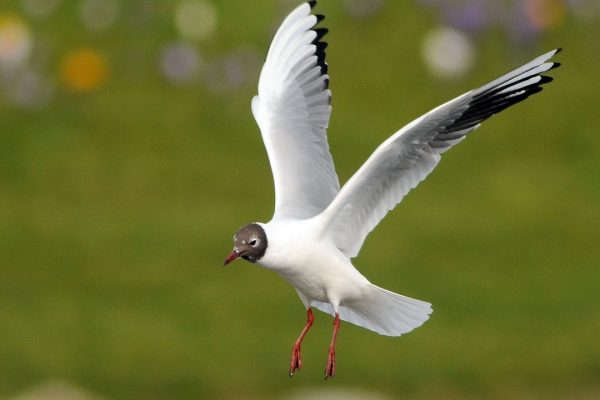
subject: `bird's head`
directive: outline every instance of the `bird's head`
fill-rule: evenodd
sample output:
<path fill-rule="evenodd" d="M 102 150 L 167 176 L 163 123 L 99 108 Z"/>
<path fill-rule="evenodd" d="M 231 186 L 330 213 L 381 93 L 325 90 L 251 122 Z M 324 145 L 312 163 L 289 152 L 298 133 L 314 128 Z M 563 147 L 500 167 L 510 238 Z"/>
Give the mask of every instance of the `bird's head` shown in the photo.
<path fill-rule="evenodd" d="M 259 224 L 251 223 L 239 229 L 234 236 L 234 248 L 224 261 L 224 265 L 226 265 L 240 257 L 254 263 L 264 256 L 267 248 L 267 239 L 265 231 Z"/>

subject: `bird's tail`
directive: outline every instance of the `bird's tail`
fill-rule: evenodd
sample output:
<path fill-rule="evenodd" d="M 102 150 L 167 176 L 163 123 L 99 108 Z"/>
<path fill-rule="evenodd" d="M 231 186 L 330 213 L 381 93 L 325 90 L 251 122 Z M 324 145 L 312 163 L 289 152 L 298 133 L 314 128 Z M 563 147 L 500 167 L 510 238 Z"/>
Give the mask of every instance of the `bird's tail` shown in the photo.
<path fill-rule="evenodd" d="M 400 295 L 371 284 L 367 289 L 365 294 L 359 301 L 349 302 L 339 307 L 339 314 L 341 319 L 386 336 L 399 336 L 420 326 L 427 320 L 432 312 L 431 304 L 426 302 Z M 333 307 L 328 303 L 312 301 L 312 305 L 324 312 L 334 315 Z"/>

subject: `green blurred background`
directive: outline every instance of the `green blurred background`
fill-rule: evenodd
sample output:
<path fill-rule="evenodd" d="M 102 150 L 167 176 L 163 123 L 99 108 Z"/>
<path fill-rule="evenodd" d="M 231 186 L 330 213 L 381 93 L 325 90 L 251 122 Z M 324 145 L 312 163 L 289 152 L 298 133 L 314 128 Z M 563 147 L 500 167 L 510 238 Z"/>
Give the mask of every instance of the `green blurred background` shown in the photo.
<path fill-rule="evenodd" d="M 355 263 L 370 280 L 393 291 L 432 302 L 435 312 L 424 326 L 401 338 L 387 338 L 348 324 L 342 325 L 338 342 L 338 370 L 334 380 L 322 382 L 332 318 L 320 312 L 303 348 L 304 370 L 292 379 L 286 377 L 291 347 L 305 320 L 304 310 L 294 290 L 274 274 L 243 261 L 221 268 L 235 229 L 248 222 L 269 220 L 273 204 L 272 180 L 266 155 L 249 107 L 261 63 L 274 30 L 296 1 L 0 0 L 0 270 L 0 398 L 9 398 L 50 382 L 62 382 L 108 399 L 235 399 L 284 398 L 310 390 L 375 392 L 391 398 L 413 399 L 504 398 L 600 399 L 600 241 L 600 116 L 600 6 L 597 1 L 372 1 L 320 1 L 317 11 L 326 14 L 333 107 L 329 141 L 341 182 L 345 182 L 380 142 L 404 124 L 437 105 L 555 47 L 566 49 L 556 58 L 563 63 L 544 92 L 489 121 L 466 141 L 445 155 L 440 167 L 371 233 Z M 459 34 L 458 67 L 449 71 L 436 69 L 427 46 L 449 30 Z"/>

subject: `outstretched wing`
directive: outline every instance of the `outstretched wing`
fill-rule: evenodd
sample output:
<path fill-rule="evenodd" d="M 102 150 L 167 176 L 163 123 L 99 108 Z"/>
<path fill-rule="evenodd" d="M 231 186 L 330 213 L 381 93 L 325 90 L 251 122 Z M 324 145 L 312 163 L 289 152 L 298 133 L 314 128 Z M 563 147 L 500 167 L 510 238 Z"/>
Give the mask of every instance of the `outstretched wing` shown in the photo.
<path fill-rule="evenodd" d="M 331 93 L 328 87 L 327 65 L 325 61 L 325 49 L 327 44 L 321 40 L 328 30 L 314 27 L 324 17 L 313 15 L 311 10 L 316 2 L 309 2 L 301 5 L 288 15 L 278 30 L 272 42 L 260 76 L 258 94 L 252 101 L 252 111 L 260 129 L 270 162 L 275 186 L 275 210 L 273 218 L 309 218 L 318 214 L 326 208 L 339 192 L 339 183 L 327 142 L 326 130 L 331 112 Z"/>
<path fill-rule="evenodd" d="M 438 107 L 407 125 L 380 145 L 370 157 L 343 187 L 339 194 L 319 218 L 323 218 L 326 233 L 343 253 L 350 257 L 357 255 L 367 235 L 391 209 L 402 200 L 405 195 L 428 175 L 437 165 L 443 152 L 459 142 L 469 133 L 479 127 L 484 120 L 542 90 L 542 85 L 551 81 L 551 78 L 541 74 L 561 64 L 547 61 L 561 49 L 557 49 L 547 53 L 495 80 L 477 89 L 466 93 Z"/>

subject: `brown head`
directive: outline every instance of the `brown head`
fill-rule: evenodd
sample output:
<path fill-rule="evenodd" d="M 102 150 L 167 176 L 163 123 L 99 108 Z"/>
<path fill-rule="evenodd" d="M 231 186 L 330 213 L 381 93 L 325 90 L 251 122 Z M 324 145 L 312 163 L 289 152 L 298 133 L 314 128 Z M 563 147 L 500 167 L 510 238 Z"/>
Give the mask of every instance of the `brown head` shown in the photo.
<path fill-rule="evenodd" d="M 234 249 L 227 257 L 224 262 L 224 266 L 240 257 L 254 263 L 264 256 L 268 245 L 266 234 L 263 228 L 259 225 L 255 223 L 251 223 L 239 229 L 234 236 Z"/>

